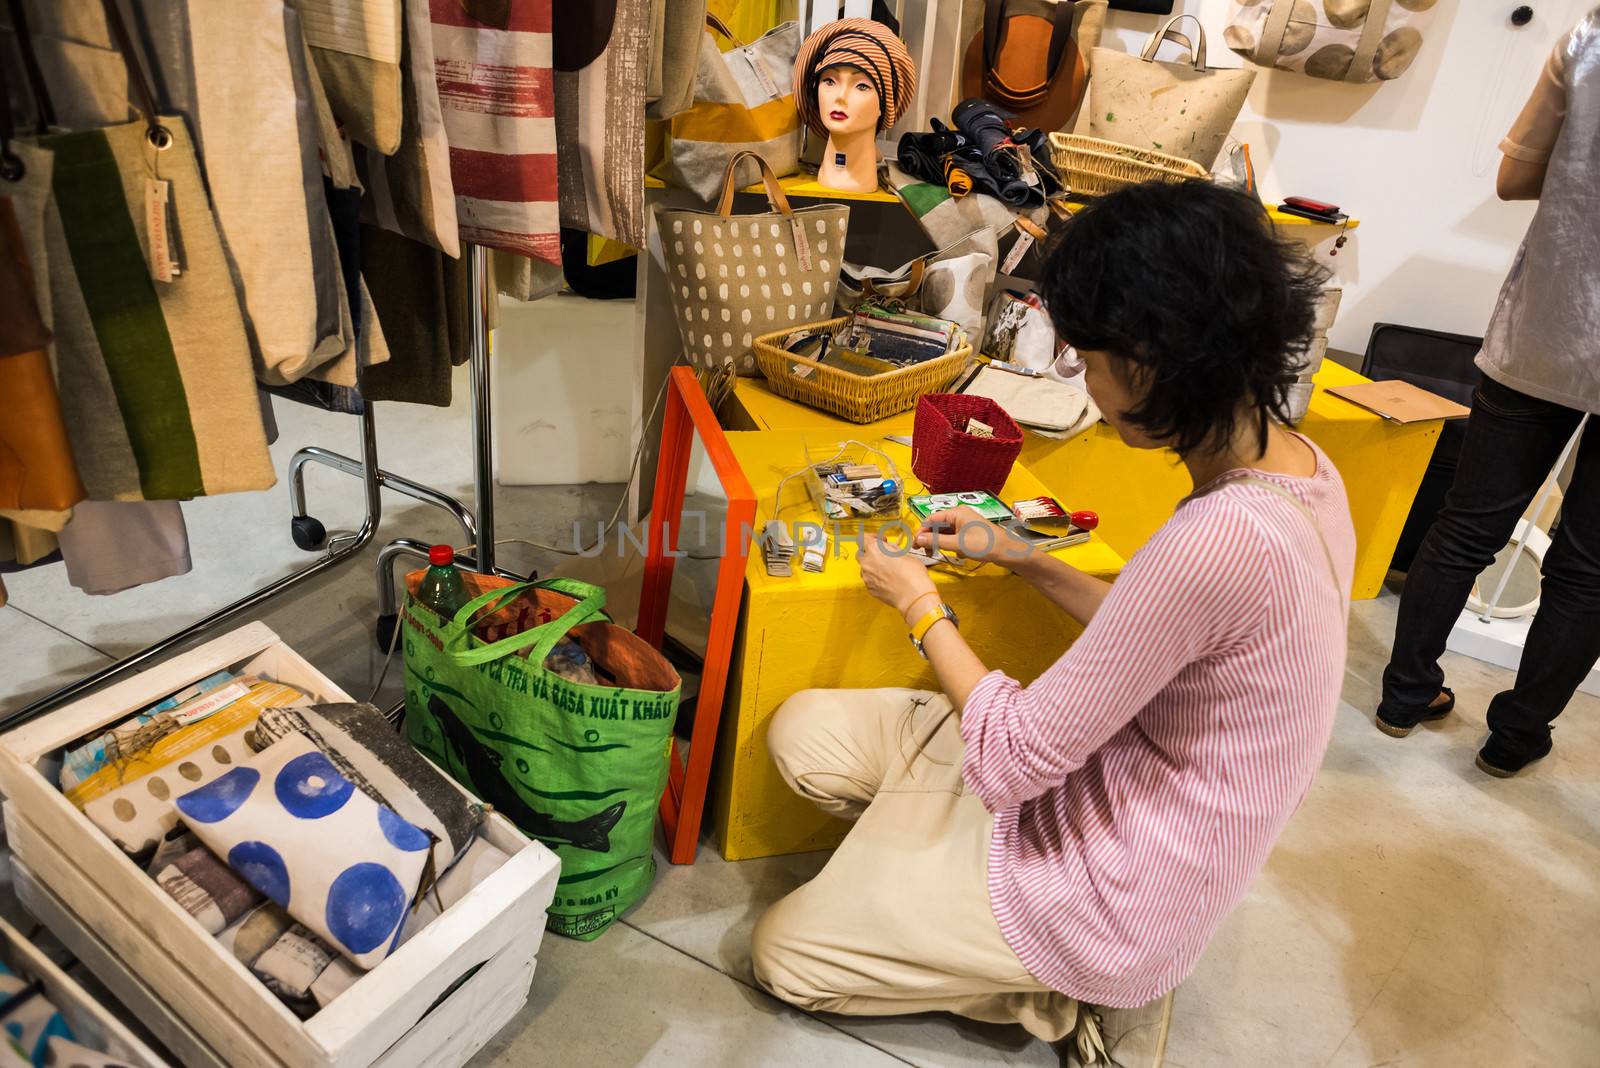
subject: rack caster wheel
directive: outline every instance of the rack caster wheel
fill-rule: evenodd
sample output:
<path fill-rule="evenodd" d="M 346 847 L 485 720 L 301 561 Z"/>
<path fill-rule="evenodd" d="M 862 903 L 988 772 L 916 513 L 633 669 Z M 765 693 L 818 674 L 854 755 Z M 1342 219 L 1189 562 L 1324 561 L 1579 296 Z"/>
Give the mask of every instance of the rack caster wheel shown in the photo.
<path fill-rule="evenodd" d="M 316 551 L 325 545 L 327 538 L 326 528 L 320 521 L 313 517 L 305 515 L 291 517 L 291 532 L 292 538 L 297 547 L 305 551 Z"/>
<path fill-rule="evenodd" d="M 378 650 L 387 653 L 394 638 L 398 625 L 398 613 L 377 616 L 375 630 L 375 638 Z"/>

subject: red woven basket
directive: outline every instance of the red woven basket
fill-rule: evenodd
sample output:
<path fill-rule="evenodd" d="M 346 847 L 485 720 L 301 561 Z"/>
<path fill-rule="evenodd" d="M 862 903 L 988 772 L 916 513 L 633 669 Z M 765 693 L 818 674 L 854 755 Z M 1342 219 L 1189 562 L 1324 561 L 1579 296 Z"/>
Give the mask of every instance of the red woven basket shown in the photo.
<path fill-rule="evenodd" d="M 934 494 L 980 490 L 999 495 L 1023 444 L 1022 431 L 1006 412 L 992 399 L 962 394 L 926 394 L 918 400 L 914 418 L 912 468 L 917 478 Z M 966 433 L 965 428 L 972 417 L 992 428 L 995 437 L 985 438 Z"/>

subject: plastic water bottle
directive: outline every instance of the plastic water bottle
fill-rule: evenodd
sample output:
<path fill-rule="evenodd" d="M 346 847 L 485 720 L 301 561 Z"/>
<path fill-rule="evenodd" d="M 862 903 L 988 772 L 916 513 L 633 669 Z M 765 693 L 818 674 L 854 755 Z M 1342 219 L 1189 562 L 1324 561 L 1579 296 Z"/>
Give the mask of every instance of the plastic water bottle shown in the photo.
<path fill-rule="evenodd" d="M 431 546 L 429 550 L 429 567 L 420 584 L 417 595 L 419 601 L 445 620 L 450 620 L 469 599 L 460 573 L 454 566 L 454 554 L 452 546 L 440 544 Z"/>

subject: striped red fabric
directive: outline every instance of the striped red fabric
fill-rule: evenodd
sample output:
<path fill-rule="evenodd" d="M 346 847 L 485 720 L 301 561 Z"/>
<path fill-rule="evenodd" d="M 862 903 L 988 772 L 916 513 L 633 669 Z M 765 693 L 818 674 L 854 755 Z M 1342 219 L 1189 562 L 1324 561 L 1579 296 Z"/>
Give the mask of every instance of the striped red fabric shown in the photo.
<path fill-rule="evenodd" d="M 1355 543 L 1343 482 L 1320 450 L 1316 474 L 1305 480 L 1250 472 L 1280 485 L 1312 510 L 1326 539 L 1327 551 L 1307 515 L 1267 487 L 1234 482 L 1193 497 L 1135 554 L 1082 635 L 1063 657 L 1026 688 L 997 670 L 980 679 L 963 708 L 964 780 L 996 816 L 987 874 L 992 906 L 1002 932 L 1030 973 L 1056 990 L 1094 1004 L 1126 1008 L 1148 1003 L 1176 986 L 1192 969 L 1207 942 L 1240 898 L 1308 789 L 1322 760 L 1338 703 L 1346 652 L 1346 597 L 1353 571 Z"/>
<path fill-rule="evenodd" d="M 457 0 L 430 0 L 436 77 L 445 130 L 450 146 L 450 166 L 461 239 L 552 263 L 560 263 L 551 0 L 516 0 L 510 6 L 510 27 L 502 31 L 474 21 Z"/>
<path fill-rule="evenodd" d="M 519 0 L 510 0 L 506 30 L 541 33 L 550 33 L 552 29 L 552 9 L 549 3 L 536 2 L 530 3 Z M 436 0 L 431 4 L 434 24 L 477 28 L 483 24 L 468 14 L 461 0 L 452 0 L 446 5 Z"/>

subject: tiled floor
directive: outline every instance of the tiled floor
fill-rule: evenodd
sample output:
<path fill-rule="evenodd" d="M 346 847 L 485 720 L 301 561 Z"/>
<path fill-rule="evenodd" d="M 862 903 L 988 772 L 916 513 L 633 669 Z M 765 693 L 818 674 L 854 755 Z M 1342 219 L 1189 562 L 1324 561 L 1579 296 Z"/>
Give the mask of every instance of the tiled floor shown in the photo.
<path fill-rule="evenodd" d="M 1471 766 L 1488 697 L 1510 679 L 1507 672 L 1453 656 L 1447 663 L 1462 711 L 1443 725 L 1399 742 L 1377 733 L 1368 720 L 1393 623 L 1394 598 L 1356 604 L 1344 701 L 1323 772 L 1263 873 L 1179 992 L 1168 1063 L 1176 1068 L 1388 1065 L 1453 1067 L 1600 1066 L 1600 699 L 1579 696 L 1560 722 L 1556 753 L 1530 775 L 1506 783 L 1486 778 Z M 813 1019 L 781 1006 L 751 987 L 747 947 L 750 928 L 763 907 L 819 870 L 822 854 L 726 864 L 707 846 L 691 868 L 664 867 L 651 896 L 619 925 L 592 944 L 547 938 L 528 1008 L 484 1049 L 478 1064 L 630 1065 L 1054 1065 L 1054 1053 L 1012 1029 L 970 1026 L 947 1018 Z M 59 567 L 7 577 L 13 605 L 0 610 L 0 707 L 13 707 L 173 629 L 306 559 L 288 541 L 286 493 L 278 490 L 186 505 L 196 562 L 193 574 L 110 598 L 89 598 L 68 588 Z M 258 615 L 353 693 L 366 695 L 381 664 L 370 637 L 375 598 L 370 548 L 365 558 L 269 606 Z M 379 422 L 386 466 L 453 491 L 468 493 L 466 412 L 385 407 Z M 571 519 L 609 515 L 614 489 L 506 489 L 499 496 L 500 535 L 571 544 Z M 354 452 L 353 420 L 280 406 L 279 469 L 296 447 L 310 442 Z M 331 527 L 355 525 L 360 512 L 350 479 L 313 468 L 311 509 Z M 390 496 L 381 536 L 451 537 L 444 514 Z M 555 560 L 522 546 L 505 546 L 501 558 L 512 567 Z"/>

